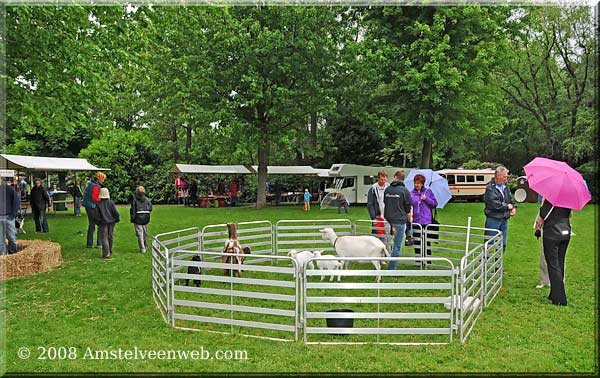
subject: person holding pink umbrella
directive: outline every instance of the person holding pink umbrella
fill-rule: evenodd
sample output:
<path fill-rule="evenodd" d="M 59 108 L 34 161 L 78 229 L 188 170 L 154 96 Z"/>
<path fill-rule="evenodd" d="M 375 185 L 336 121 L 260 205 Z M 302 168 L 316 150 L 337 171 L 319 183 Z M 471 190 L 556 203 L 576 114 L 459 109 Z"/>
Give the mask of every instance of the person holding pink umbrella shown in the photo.
<path fill-rule="evenodd" d="M 542 225 L 544 230 L 542 238 L 543 242 L 543 249 L 548 271 L 550 282 L 550 293 L 548 297 L 554 305 L 567 306 L 567 300 L 564 282 L 564 277 L 565 257 L 571 234 L 571 227 L 570 223 L 571 209 L 555 206 L 546 199 L 541 207 L 537 222 Z"/>
<path fill-rule="evenodd" d="M 524 166 L 530 188 L 545 198 L 545 202 L 542 204 L 537 222 L 543 223 L 543 246 L 550 279 L 550 293 L 548 297 L 554 305 L 567 305 L 567 301 L 564 283 L 564 261 L 571 234 L 571 228 L 570 224 L 571 210 L 581 210 L 591 199 L 591 195 L 588 190 L 582 175 L 564 162 L 541 157 L 537 157 Z"/>

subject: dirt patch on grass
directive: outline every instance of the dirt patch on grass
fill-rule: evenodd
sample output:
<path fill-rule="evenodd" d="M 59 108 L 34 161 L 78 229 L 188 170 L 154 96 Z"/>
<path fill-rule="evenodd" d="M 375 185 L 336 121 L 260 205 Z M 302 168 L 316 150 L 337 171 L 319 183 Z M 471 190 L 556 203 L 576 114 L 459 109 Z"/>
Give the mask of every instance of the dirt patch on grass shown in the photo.
<path fill-rule="evenodd" d="M 61 244 L 43 240 L 19 240 L 17 243 L 17 253 L 9 255 L 4 255 L 0 256 L 0 280 L 19 277 L 36 273 L 44 272 L 61 265 L 62 261 Z"/>

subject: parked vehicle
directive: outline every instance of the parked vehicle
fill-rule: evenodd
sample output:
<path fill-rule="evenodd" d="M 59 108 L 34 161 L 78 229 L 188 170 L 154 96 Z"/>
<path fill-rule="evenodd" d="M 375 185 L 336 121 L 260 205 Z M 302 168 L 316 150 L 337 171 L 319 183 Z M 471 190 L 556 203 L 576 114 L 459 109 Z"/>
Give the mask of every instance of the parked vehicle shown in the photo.
<path fill-rule="evenodd" d="M 472 199 L 477 200 L 482 199 L 485 192 L 486 186 L 494 176 L 494 170 L 488 169 L 476 170 L 454 169 L 444 169 L 436 171 L 436 172 L 447 179 L 452 196 L 457 199 Z"/>
<path fill-rule="evenodd" d="M 367 194 L 369 189 L 377 180 L 377 175 L 380 170 L 385 170 L 388 175 L 388 182 L 392 182 L 394 174 L 398 170 L 403 169 L 407 176 L 412 168 L 406 168 L 386 166 L 367 166 L 351 164 L 333 164 L 328 173 L 329 176 L 334 178 L 333 186 L 325 190 L 327 193 L 332 192 L 342 192 L 349 203 L 367 203 Z"/>

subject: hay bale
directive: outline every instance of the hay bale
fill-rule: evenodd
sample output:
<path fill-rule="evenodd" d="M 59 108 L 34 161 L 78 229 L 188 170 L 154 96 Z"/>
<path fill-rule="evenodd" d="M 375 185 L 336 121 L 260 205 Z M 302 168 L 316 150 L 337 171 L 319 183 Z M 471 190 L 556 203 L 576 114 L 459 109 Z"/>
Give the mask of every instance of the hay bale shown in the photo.
<path fill-rule="evenodd" d="M 47 271 L 62 264 L 61 244 L 43 240 L 20 240 L 17 242 L 18 252 L 14 254 L 0 256 L 0 279 L 5 279 L 14 278 Z"/>

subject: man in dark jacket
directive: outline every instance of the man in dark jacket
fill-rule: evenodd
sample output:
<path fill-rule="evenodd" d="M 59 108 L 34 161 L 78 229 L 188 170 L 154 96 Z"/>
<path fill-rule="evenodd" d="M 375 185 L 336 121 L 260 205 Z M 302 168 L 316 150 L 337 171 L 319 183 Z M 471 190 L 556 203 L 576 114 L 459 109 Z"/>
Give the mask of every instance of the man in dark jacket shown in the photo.
<path fill-rule="evenodd" d="M 386 182 L 387 180 L 387 173 L 382 169 L 377 176 L 377 180 L 368 191 L 367 196 L 367 206 L 371 221 L 374 220 L 379 216 L 383 216 L 384 212 L 384 195 L 385 189 L 390 185 Z"/>
<path fill-rule="evenodd" d="M 17 251 L 15 218 L 20 207 L 21 201 L 20 195 L 15 190 L 12 186 L 7 185 L 0 176 L 0 255 L 11 254 L 15 253 Z M 6 244 L 5 239 L 8 239 L 8 247 Z"/>
<path fill-rule="evenodd" d="M 132 202 L 130 212 L 131 223 L 133 223 L 138 241 L 138 244 L 140 253 L 145 253 L 148 247 L 148 225 L 150 221 L 150 214 L 152 210 L 152 205 L 145 195 L 145 189 L 142 185 L 136 188 L 135 196 Z"/>
<path fill-rule="evenodd" d="M 516 207 L 514 206 L 510 190 L 506 185 L 509 172 L 507 168 L 500 166 L 495 170 L 495 176 L 487 186 L 484 196 L 484 200 L 485 206 L 484 211 L 486 218 L 485 228 L 498 230 L 502 232 L 503 236 L 503 251 L 505 251 L 507 242 L 507 235 L 508 219 L 516 214 Z M 492 231 L 486 231 L 485 235 L 492 236 L 496 233 Z"/>
<path fill-rule="evenodd" d="M 41 180 L 37 177 L 34 181 L 34 186 L 30 192 L 30 203 L 35 224 L 36 232 L 41 232 L 48 233 L 48 226 L 46 214 L 46 209 L 50 207 L 50 200 L 49 195 L 47 191 L 41 184 Z"/>
<path fill-rule="evenodd" d="M 390 223 L 394 232 L 394 245 L 391 257 L 400 257 L 407 222 L 412 222 L 412 205 L 410 193 L 403 183 L 405 177 L 405 173 L 402 169 L 395 173 L 393 182 L 384 190 L 384 216 L 388 223 Z M 397 262 L 392 260 L 389 265 L 388 269 L 395 271 Z"/>

